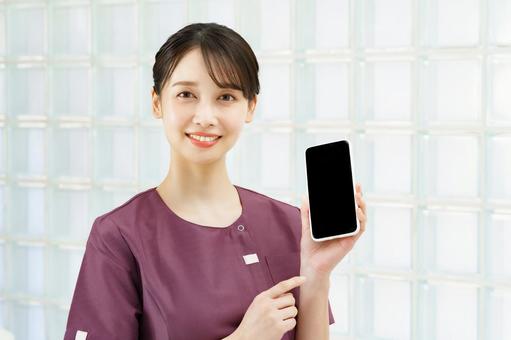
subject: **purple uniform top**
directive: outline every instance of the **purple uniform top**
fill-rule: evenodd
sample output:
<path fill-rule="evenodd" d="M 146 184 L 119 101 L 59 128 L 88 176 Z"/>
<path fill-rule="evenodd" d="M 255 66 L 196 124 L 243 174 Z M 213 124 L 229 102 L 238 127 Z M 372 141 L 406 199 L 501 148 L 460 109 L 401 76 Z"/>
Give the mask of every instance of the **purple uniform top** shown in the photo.
<path fill-rule="evenodd" d="M 255 296 L 281 281 L 300 274 L 300 252 L 301 220 L 299 208 L 248 189 L 235 185 L 242 205 L 242 214 L 230 226 L 219 228 L 203 226 L 184 220 L 171 211 L 154 188 L 138 193 L 118 207 L 96 218 L 87 241 L 68 317 L 64 340 L 86 339 L 91 340 L 144 340 L 221 339 L 235 331 Z M 296 327 L 284 335 L 282 339 L 293 340 Z M 335 321 L 328 301 L 329 325 Z M 299 286 L 292 290 L 298 307 Z"/>

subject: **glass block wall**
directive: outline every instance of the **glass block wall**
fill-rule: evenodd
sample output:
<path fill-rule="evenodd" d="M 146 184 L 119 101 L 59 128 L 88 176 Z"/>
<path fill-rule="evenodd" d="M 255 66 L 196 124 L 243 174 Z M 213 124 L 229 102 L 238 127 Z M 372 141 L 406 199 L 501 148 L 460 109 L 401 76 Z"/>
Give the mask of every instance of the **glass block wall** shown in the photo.
<path fill-rule="evenodd" d="M 369 218 L 366 234 L 332 274 L 330 296 L 336 323 L 330 326 L 332 339 L 510 339 L 511 335 L 511 121 L 511 0 L 196 0 L 26 1 L 0 1 L 0 338 L 9 332 L 17 339 L 61 339 L 86 239 L 94 218 L 120 204 L 138 192 L 158 184 L 166 173 L 170 152 L 159 121 L 152 118 L 150 100 L 154 54 L 167 37 L 189 22 L 212 21 L 224 24 L 240 32 L 256 51 L 261 67 L 261 91 L 254 121 L 247 125 L 237 145 L 227 154 L 231 181 L 298 206 L 305 189 L 304 149 L 311 145 L 347 138 L 353 142 L 354 177 L 362 184 Z"/>

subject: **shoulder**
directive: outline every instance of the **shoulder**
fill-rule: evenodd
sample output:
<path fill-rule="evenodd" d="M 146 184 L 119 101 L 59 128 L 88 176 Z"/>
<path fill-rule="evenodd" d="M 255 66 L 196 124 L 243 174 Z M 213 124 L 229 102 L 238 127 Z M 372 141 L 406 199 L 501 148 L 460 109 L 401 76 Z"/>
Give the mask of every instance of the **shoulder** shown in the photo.
<path fill-rule="evenodd" d="M 111 231 L 111 229 L 118 229 L 124 232 L 128 231 L 139 221 L 154 215 L 154 206 L 152 200 L 154 196 L 154 188 L 150 188 L 134 195 L 118 206 L 96 217 L 94 222 L 93 229 L 95 228 L 97 232 L 107 231 Z"/>
<path fill-rule="evenodd" d="M 151 216 L 152 205 L 150 204 L 148 195 L 150 195 L 152 188 L 138 193 L 131 197 L 125 202 L 118 206 L 96 217 L 93 222 L 87 243 L 87 246 L 92 247 L 96 250 L 114 259 L 125 259 L 133 256 L 130 245 L 129 239 L 139 221 L 147 218 L 147 216 Z"/>

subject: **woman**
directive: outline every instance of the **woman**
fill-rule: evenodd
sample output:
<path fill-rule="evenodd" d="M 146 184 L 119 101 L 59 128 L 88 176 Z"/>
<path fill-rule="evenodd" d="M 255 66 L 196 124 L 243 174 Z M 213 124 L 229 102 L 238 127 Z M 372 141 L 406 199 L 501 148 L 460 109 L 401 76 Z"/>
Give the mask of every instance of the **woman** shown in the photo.
<path fill-rule="evenodd" d="M 78 339 L 108 340 L 127 339 L 328 339 L 328 325 L 334 322 L 328 298 L 330 272 L 350 250 L 365 228 L 365 205 L 357 183 L 358 218 L 361 223 L 361 232 L 353 237 L 317 243 L 310 238 L 307 200 L 303 195 L 301 209 L 245 188 L 231 184 L 227 172 L 225 158 L 238 139 L 244 124 L 252 121 L 259 91 L 258 64 L 252 49 L 242 37 L 227 27 L 213 23 L 203 24 L 199 23 L 186 26 L 169 38 L 157 53 L 153 71 L 152 107 L 155 118 L 161 119 L 171 148 L 171 160 L 167 176 L 159 186 L 139 193 L 120 206 L 95 219 L 87 243 L 68 318 L 65 340 Z"/>

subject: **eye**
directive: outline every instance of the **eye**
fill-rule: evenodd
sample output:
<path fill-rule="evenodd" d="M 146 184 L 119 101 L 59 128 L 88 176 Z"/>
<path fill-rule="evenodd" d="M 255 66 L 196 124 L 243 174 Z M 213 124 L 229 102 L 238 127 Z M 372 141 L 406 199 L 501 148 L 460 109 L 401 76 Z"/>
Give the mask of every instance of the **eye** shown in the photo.
<path fill-rule="evenodd" d="M 194 95 L 190 92 L 188 91 L 184 91 L 180 93 L 179 92 L 178 97 L 185 98 L 189 98 L 191 97 L 187 95 L 192 95 L 192 96 Z M 186 94 L 186 96 L 181 96 L 182 94 Z"/>
<path fill-rule="evenodd" d="M 222 98 L 230 97 L 233 98 L 229 100 L 228 98 L 227 101 L 232 101 L 236 100 L 236 98 L 230 94 L 225 94 L 220 97 Z"/>

